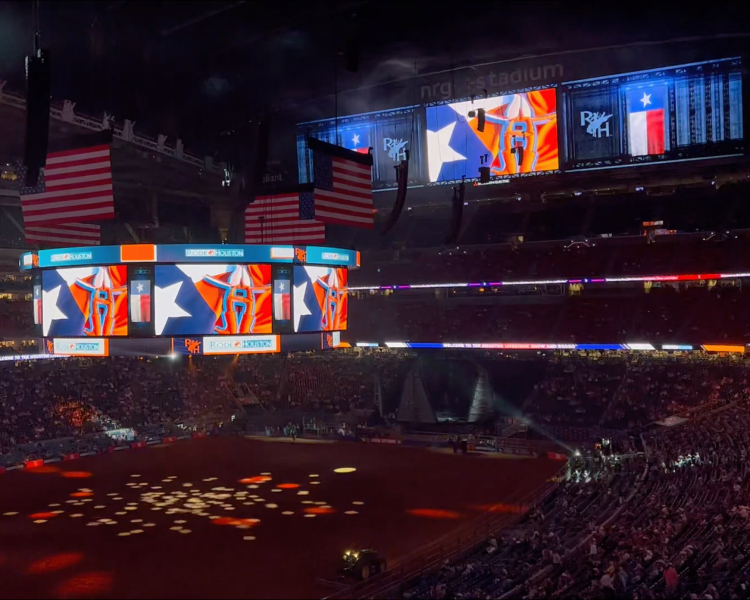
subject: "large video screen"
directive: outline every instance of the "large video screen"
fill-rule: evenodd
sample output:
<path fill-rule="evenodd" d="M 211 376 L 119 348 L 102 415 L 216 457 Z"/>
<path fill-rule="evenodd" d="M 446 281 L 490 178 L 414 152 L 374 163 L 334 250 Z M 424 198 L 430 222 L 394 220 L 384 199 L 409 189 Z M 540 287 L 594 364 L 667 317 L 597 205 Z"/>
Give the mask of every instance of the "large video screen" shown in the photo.
<path fill-rule="evenodd" d="M 272 316 L 273 312 L 271 265 L 248 265 L 192 264 L 188 265 L 155 265 L 154 270 L 154 322 L 156 335 L 205 335 L 268 334 L 272 332 Z"/>
<path fill-rule="evenodd" d="M 491 177 L 512 177 L 555 171 L 559 168 L 558 154 L 556 91 L 551 89 L 518 93 L 435 106 L 426 107 L 428 172 L 430 182 L 447 182 L 458 181 L 464 176 L 468 179 L 479 178 L 479 167 L 489 167 Z M 479 131 L 478 109 L 485 109 L 484 131 Z"/>
<path fill-rule="evenodd" d="M 373 163 L 373 189 L 382 189 L 395 188 L 397 185 L 394 167 L 404 160 L 408 150 L 410 159 L 409 168 L 410 184 L 422 183 L 425 178 L 423 167 L 422 136 L 424 113 L 420 107 L 408 107 L 386 111 L 369 113 L 300 124 L 298 126 L 298 163 L 300 183 L 311 183 L 313 174 L 312 154 L 306 147 L 306 140 L 308 136 L 358 152 L 367 153 L 372 147 Z"/>
<path fill-rule="evenodd" d="M 294 289 L 293 296 L 294 332 L 334 331 L 346 330 L 348 325 L 348 270 L 344 268 L 295 266 L 293 274 L 293 281 Z"/>
<path fill-rule="evenodd" d="M 734 155 L 743 153 L 742 88 L 741 60 L 734 58 L 665 68 L 567 83 L 562 88 L 565 116 L 565 167 L 572 170 L 606 168 L 679 160 Z"/>
<path fill-rule="evenodd" d="M 45 337 L 65 337 L 69 336 L 82 337 L 124 336 L 128 334 L 127 266 L 103 266 L 101 267 L 76 267 L 45 270 L 42 275 L 42 330 Z"/>

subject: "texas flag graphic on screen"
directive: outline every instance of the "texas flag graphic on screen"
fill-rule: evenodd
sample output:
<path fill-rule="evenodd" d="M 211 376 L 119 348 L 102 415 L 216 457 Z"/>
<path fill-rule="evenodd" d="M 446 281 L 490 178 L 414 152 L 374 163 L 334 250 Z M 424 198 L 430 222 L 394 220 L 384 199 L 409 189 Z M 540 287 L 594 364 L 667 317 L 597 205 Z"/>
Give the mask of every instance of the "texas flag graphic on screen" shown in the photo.
<path fill-rule="evenodd" d="M 274 295 L 273 299 L 274 303 L 274 320 L 286 321 L 291 318 L 291 284 L 289 279 L 279 279 L 274 281 Z"/>
<path fill-rule="evenodd" d="M 130 309 L 131 321 L 135 323 L 146 323 L 150 322 L 151 314 L 151 286 L 150 281 L 146 280 L 131 281 L 130 300 Z"/>
<path fill-rule="evenodd" d="M 634 156 L 656 155 L 665 153 L 665 136 L 666 86 L 660 85 L 643 88 L 629 89 L 627 93 L 627 99 L 629 123 L 629 155 Z"/>
<path fill-rule="evenodd" d="M 369 152 L 370 142 L 370 127 L 360 127 L 358 128 L 343 130 L 340 135 L 342 142 L 342 146 L 348 149 L 361 153 L 366 154 Z"/>
<path fill-rule="evenodd" d="M 34 285 L 33 290 L 34 321 L 34 325 L 42 325 L 42 300 L 41 285 Z"/>

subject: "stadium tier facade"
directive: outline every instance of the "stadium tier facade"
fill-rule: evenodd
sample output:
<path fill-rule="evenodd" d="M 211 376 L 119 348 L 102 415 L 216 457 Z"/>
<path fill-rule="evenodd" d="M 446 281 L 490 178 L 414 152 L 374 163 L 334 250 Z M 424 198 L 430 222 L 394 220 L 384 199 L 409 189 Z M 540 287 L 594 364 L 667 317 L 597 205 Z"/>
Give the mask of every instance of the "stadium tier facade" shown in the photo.
<path fill-rule="evenodd" d="M 158 355 L 228 355 L 339 348 L 347 345 L 340 336 L 348 327 L 348 270 L 359 267 L 359 253 L 352 250 L 314 246 L 268 245 L 170 245 L 138 244 L 130 245 L 66 248 L 24 253 L 20 258 L 20 270 L 32 274 L 34 323 L 45 354 L 61 356 Z"/>

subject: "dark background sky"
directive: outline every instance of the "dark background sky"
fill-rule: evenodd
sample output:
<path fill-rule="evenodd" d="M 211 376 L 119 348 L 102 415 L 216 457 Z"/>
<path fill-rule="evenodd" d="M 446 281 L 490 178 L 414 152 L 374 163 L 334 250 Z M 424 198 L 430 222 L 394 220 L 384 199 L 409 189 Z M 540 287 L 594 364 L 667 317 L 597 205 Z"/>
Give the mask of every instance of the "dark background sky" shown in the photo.
<path fill-rule="evenodd" d="M 267 111 L 284 113 L 294 120 L 295 112 L 313 99 L 333 94 L 335 64 L 343 64 L 337 55 L 351 39 L 359 41 L 361 62 L 358 74 L 338 70 L 338 90 L 374 85 L 447 68 L 526 55 L 689 36 L 724 35 L 746 31 L 741 2 L 691 4 L 667 2 L 638 3 L 486 2 L 285 1 L 263 2 L 143 2 L 106 0 L 94 2 L 40 2 L 42 45 L 52 52 L 54 98 L 76 100 L 78 111 L 96 116 L 106 109 L 119 119 L 132 118 L 143 133 L 181 136 L 187 147 L 212 153 L 218 146 L 220 132 Z M 9 80 L 8 89 L 23 91 L 23 56 L 32 49 L 33 32 L 32 1 L 4 1 L 0 3 L 0 78 Z"/>

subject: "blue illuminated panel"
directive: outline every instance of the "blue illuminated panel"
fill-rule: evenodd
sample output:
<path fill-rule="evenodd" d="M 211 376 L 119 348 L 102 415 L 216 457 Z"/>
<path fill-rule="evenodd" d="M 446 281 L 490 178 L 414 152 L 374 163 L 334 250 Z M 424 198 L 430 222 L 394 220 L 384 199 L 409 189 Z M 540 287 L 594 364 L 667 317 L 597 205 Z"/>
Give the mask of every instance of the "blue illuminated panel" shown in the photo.
<path fill-rule="evenodd" d="M 564 169 L 569 170 L 587 170 L 740 155 L 744 152 L 742 104 L 742 67 L 740 58 L 729 58 L 564 83 L 561 87 L 561 107 L 565 114 L 564 147 Z"/>

